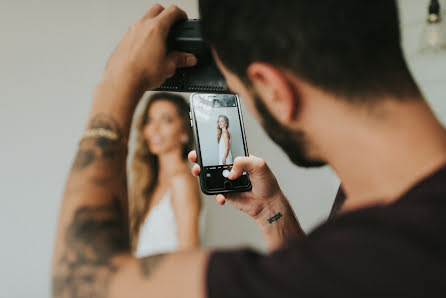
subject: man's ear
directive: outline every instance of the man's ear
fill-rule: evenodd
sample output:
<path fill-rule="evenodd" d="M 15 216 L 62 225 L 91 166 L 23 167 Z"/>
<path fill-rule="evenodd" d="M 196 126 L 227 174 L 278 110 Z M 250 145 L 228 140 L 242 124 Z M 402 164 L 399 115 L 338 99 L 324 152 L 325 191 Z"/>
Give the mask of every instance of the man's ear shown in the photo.
<path fill-rule="evenodd" d="M 266 106 L 276 119 L 283 124 L 288 124 L 298 118 L 299 100 L 295 87 L 290 79 L 286 76 L 284 72 L 277 68 L 268 64 L 259 62 L 255 62 L 250 64 L 247 70 L 247 74 L 259 96 L 262 98 Z"/>

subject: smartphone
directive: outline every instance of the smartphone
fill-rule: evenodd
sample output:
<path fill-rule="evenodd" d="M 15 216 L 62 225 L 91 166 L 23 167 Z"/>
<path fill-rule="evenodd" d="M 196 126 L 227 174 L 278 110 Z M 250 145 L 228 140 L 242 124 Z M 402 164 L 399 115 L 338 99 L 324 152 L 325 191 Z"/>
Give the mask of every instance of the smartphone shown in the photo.
<path fill-rule="evenodd" d="M 248 191 L 252 188 L 249 176 L 246 172 L 236 180 L 230 180 L 227 178 L 233 164 L 234 159 L 239 156 L 248 156 L 248 151 L 239 97 L 234 94 L 209 94 L 195 93 L 190 96 L 191 118 L 191 125 L 193 129 L 196 149 L 197 153 L 197 163 L 201 166 L 200 179 L 200 184 L 202 192 L 208 195 L 222 193 Z"/>

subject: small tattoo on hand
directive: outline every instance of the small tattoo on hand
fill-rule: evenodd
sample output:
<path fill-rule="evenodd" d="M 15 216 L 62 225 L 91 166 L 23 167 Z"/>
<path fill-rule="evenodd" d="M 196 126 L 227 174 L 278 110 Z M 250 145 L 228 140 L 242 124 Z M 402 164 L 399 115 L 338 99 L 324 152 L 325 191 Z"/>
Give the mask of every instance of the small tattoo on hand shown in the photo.
<path fill-rule="evenodd" d="M 276 221 L 280 219 L 283 215 L 279 212 L 277 214 L 268 219 L 268 222 L 271 224 Z"/>

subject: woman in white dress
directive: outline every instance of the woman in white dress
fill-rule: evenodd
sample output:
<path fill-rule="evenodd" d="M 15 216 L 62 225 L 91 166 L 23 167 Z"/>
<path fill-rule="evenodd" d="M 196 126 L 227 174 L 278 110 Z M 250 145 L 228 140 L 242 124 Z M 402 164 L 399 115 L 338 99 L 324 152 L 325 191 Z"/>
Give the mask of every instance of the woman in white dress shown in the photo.
<path fill-rule="evenodd" d="M 189 123 L 189 107 L 183 97 L 168 93 L 156 93 L 150 98 L 136 124 L 136 142 L 130 165 L 129 188 L 130 199 L 129 204 L 129 217 L 132 248 L 135 256 L 140 257 L 166 252 L 197 247 L 199 243 L 199 218 L 201 198 L 196 178 L 191 175 L 187 161 L 187 154 L 193 147 L 193 140 L 192 133 Z"/>
<path fill-rule="evenodd" d="M 229 126 L 229 121 L 228 117 L 224 115 L 219 115 L 217 123 L 217 139 L 219 147 L 219 165 L 228 165 L 233 164 L 233 159 L 231 150 L 230 145 L 230 134 L 228 130 Z"/>

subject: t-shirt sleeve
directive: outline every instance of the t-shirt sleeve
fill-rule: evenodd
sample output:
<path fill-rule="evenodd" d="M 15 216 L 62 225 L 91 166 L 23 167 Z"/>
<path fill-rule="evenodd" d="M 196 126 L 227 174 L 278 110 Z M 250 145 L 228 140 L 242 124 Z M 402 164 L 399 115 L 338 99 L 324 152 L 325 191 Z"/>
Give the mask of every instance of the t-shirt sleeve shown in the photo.
<path fill-rule="evenodd" d="M 326 271 L 326 267 L 318 265 L 311 249 L 295 242 L 288 247 L 271 255 L 264 255 L 250 249 L 234 251 L 219 251 L 212 254 L 209 262 L 207 276 L 207 292 L 209 298 L 217 298 L 230 297 L 234 298 L 259 297 L 319 297 L 327 294 L 326 290 L 330 287 L 325 282 L 330 280 L 331 271 Z M 321 282 L 325 284 L 323 292 L 319 290 Z"/>
<path fill-rule="evenodd" d="M 433 277 L 440 279 L 442 268 L 430 252 L 423 252 L 418 245 L 413 244 L 413 231 L 418 227 L 417 222 L 409 218 L 407 233 L 400 224 L 407 219 L 396 217 L 394 213 L 386 216 L 376 213 L 358 213 L 353 216 L 342 216 L 325 224 L 305 238 L 291 240 L 286 247 L 270 255 L 264 255 L 249 249 L 229 251 L 216 251 L 211 255 L 207 270 L 207 298 L 221 298 L 226 297 L 237 298 L 256 297 L 260 298 L 281 297 L 402 297 L 402 291 L 410 296 L 414 294 L 425 297 L 425 285 L 433 282 Z M 420 272 L 429 272 L 429 275 L 421 275 Z"/>

